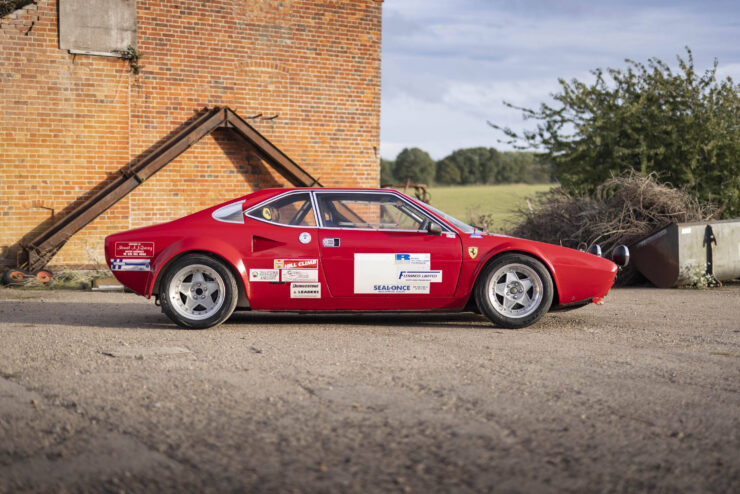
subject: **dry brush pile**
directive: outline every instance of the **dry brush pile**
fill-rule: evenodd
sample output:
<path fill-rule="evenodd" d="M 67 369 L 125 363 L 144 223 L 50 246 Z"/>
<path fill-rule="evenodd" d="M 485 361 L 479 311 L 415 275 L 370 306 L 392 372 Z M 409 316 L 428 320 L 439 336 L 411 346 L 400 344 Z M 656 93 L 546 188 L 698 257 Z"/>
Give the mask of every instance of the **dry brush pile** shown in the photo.
<path fill-rule="evenodd" d="M 588 246 L 597 243 L 601 246 L 605 256 L 610 257 L 612 249 L 620 244 L 630 245 L 673 222 L 687 222 L 709 220 L 718 213 L 715 207 L 700 204 L 694 197 L 684 191 L 659 182 L 654 174 L 644 176 L 633 171 L 609 179 L 602 183 L 592 196 L 571 195 L 560 187 L 539 195 L 537 199 L 528 203 L 529 208 L 517 211 L 522 220 L 511 233 L 516 236 L 576 248 L 583 242 Z M 620 278 L 620 284 L 629 284 L 638 278 L 635 272 L 628 268 Z"/>

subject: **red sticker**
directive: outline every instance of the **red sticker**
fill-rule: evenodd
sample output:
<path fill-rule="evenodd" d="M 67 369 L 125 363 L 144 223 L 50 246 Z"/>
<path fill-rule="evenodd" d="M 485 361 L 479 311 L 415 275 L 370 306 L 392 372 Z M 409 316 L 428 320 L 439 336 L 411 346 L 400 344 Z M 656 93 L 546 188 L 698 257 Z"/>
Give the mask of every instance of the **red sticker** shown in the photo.
<path fill-rule="evenodd" d="M 274 259 L 274 269 L 318 269 L 318 259 Z"/>
<path fill-rule="evenodd" d="M 154 251 L 154 242 L 116 242 L 115 247 L 115 258 L 149 258 L 153 257 Z"/>

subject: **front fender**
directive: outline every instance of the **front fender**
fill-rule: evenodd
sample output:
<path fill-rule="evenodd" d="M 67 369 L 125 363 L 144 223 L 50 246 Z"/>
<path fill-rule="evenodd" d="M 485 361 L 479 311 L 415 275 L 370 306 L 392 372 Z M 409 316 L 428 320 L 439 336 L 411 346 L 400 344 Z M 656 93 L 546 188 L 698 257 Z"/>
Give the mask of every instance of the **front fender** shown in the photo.
<path fill-rule="evenodd" d="M 150 298 L 164 267 L 174 259 L 186 253 L 195 251 L 200 252 L 210 253 L 220 257 L 229 263 L 238 273 L 242 280 L 243 285 L 246 281 L 246 270 L 242 256 L 236 248 L 229 244 L 213 237 L 205 238 L 199 238 L 184 238 L 173 243 L 160 252 L 153 261 L 151 268 L 151 273 L 147 283 L 146 292 L 146 296 Z"/>
<path fill-rule="evenodd" d="M 480 258 L 477 266 L 473 273 L 473 286 L 482 269 L 490 260 L 499 255 L 507 252 L 524 254 L 534 257 L 545 265 L 552 277 L 553 283 L 555 287 L 555 294 L 560 293 L 560 282 L 558 274 L 550 260 L 537 245 L 521 245 L 521 243 L 512 241 L 513 242 L 505 242 L 497 245 L 488 251 Z M 557 302 L 554 298 L 553 305 Z"/>

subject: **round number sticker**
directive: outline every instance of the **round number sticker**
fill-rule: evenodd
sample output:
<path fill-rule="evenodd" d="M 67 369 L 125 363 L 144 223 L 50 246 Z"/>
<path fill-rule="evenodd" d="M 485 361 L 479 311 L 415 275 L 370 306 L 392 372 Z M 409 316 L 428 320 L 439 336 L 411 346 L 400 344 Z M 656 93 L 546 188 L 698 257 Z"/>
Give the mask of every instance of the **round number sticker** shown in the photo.
<path fill-rule="evenodd" d="M 306 232 L 302 232 L 299 236 L 299 240 L 302 244 L 306 244 L 310 242 L 311 241 L 311 237 L 310 233 Z"/>

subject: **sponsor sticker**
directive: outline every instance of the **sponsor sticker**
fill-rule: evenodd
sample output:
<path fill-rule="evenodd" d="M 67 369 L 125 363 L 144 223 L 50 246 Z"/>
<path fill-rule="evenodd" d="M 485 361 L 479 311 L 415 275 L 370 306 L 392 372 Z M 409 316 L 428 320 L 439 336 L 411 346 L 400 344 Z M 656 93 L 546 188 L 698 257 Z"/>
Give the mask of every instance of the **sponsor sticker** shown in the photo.
<path fill-rule="evenodd" d="M 445 231 L 444 236 L 447 238 L 451 238 L 453 239 L 457 236 L 454 233 L 446 232 Z"/>
<path fill-rule="evenodd" d="M 427 254 L 395 254 L 395 258 L 396 264 L 409 264 L 424 265 L 428 265 L 430 261 L 430 254 L 426 253 Z"/>
<path fill-rule="evenodd" d="M 354 294 L 418 294 L 429 293 L 431 282 L 441 282 L 442 270 L 430 270 L 431 255 L 427 253 L 356 253 L 354 257 Z"/>
<path fill-rule="evenodd" d="M 482 237 L 482 235 L 478 233 L 472 233 L 469 238 L 474 239 L 481 239 Z"/>
<path fill-rule="evenodd" d="M 111 259 L 111 271 L 150 271 L 150 260 L 146 259 L 136 260 L 138 259 Z"/>
<path fill-rule="evenodd" d="M 372 293 L 387 293 L 400 294 L 407 293 L 405 294 L 414 293 L 429 293 L 429 285 L 427 284 L 422 285 L 406 284 L 377 284 L 373 285 L 373 289 Z"/>
<path fill-rule="evenodd" d="M 275 269 L 250 269 L 249 276 L 249 280 L 252 282 L 275 282 L 279 281 L 280 276 L 279 275 L 280 271 Z"/>
<path fill-rule="evenodd" d="M 318 269 L 318 259 L 275 259 L 273 265 L 274 263 L 274 269 Z"/>
<path fill-rule="evenodd" d="M 290 283 L 290 298 L 321 298 L 321 283 Z"/>
<path fill-rule="evenodd" d="M 154 242 L 115 242 L 115 256 L 118 258 L 151 258 L 154 254 Z"/>
<path fill-rule="evenodd" d="M 401 271 L 399 276 L 399 280 L 406 281 L 435 282 L 442 282 L 442 270 L 434 270 L 432 271 Z"/>
<path fill-rule="evenodd" d="M 318 269 L 284 269 L 280 271 L 283 282 L 318 282 Z"/>

